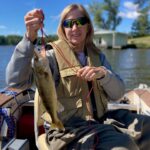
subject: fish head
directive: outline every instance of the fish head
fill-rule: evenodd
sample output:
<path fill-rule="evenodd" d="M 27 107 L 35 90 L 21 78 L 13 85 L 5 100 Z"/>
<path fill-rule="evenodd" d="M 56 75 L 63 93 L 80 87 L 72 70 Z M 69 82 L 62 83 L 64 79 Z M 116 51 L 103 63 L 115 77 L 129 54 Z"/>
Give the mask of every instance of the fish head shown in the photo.
<path fill-rule="evenodd" d="M 49 62 L 47 57 L 43 57 L 41 54 L 36 51 L 34 52 L 33 63 L 33 68 L 36 73 L 44 74 L 48 72 L 49 68 Z"/>

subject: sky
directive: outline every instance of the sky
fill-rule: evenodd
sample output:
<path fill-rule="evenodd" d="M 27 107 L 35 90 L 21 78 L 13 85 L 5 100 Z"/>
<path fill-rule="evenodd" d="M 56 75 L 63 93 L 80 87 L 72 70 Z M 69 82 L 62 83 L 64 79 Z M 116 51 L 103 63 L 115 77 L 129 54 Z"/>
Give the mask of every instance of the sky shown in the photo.
<path fill-rule="evenodd" d="M 56 34 L 59 21 L 60 14 L 63 9 L 64 8 L 69 4 L 75 3 L 79 3 L 82 4 L 88 11 L 88 5 L 93 1 L 89 0 L 2 0 L 0 4 L 0 35 L 8 35 L 12 34 L 25 35 L 23 34 L 27 31 L 26 30 L 24 23 L 24 17 L 27 12 L 33 9 L 38 8 L 42 9 L 45 15 L 44 26 L 45 24 L 44 30 L 47 35 L 52 34 Z M 131 27 L 132 23 L 136 18 L 139 14 L 137 13 L 138 7 L 138 5 L 134 5 L 132 0 L 121 0 L 121 2 L 118 15 L 122 17 L 123 20 L 122 20 L 121 24 L 117 27 L 117 31 L 126 33 L 130 32 Z M 103 0 L 98 0 L 96 1 L 100 2 Z"/>

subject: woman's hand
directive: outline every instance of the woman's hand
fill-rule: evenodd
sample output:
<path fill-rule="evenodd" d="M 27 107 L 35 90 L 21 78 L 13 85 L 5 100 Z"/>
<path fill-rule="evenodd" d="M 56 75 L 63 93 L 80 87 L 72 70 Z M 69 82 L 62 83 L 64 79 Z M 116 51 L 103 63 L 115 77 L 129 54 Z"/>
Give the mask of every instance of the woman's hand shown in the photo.
<path fill-rule="evenodd" d="M 91 81 L 95 79 L 99 79 L 104 77 L 106 75 L 107 71 L 104 67 L 94 67 L 86 66 L 82 68 L 77 71 L 77 76 L 82 78 L 83 79 L 87 81 Z"/>
<path fill-rule="evenodd" d="M 43 11 L 40 9 L 35 9 L 30 11 L 25 15 L 24 19 L 26 27 L 27 32 L 26 35 L 28 39 L 32 42 L 37 38 L 37 34 L 38 30 L 44 26 L 43 24 L 44 16 Z"/>

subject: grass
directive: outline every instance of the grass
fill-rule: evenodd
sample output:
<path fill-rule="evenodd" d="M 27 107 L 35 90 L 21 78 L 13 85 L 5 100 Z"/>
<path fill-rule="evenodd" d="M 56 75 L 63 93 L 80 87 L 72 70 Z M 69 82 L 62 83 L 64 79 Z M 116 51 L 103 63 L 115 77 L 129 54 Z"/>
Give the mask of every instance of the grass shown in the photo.
<path fill-rule="evenodd" d="M 128 44 L 132 44 L 136 46 L 138 48 L 146 49 L 150 48 L 150 36 L 143 36 L 145 37 L 132 38 L 128 39 Z"/>

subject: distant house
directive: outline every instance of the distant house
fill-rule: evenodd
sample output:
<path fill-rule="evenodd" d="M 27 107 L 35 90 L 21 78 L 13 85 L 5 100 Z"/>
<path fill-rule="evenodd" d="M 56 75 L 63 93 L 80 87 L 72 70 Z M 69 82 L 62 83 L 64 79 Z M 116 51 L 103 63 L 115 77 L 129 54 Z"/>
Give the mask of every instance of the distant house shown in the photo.
<path fill-rule="evenodd" d="M 102 30 L 98 30 L 100 31 L 95 31 L 94 34 L 94 41 L 96 45 L 100 47 L 115 48 L 121 48 L 127 45 L 128 34 L 120 32 L 114 31 Z"/>

